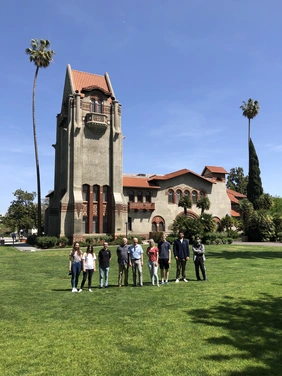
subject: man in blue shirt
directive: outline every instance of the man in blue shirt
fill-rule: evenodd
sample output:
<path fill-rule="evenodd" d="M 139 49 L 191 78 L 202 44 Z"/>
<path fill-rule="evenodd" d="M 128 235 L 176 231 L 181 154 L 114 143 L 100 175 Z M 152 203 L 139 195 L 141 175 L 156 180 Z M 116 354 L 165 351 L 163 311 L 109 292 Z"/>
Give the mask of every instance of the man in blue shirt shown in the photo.
<path fill-rule="evenodd" d="M 143 251 L 142 246 L 138 244 L 138 240 L 137 238 L 133 238 L 133 245 L 130 246 L 128 250 L 129 258 L 129 264 L 132 268 L 133 276 L 133 282 L 134 286 L 137 286 L 136 279 L 136 275 L 138 270 L 139 283 L 141 288 L 143 285 L 142 275 L 143 257 Z"/>

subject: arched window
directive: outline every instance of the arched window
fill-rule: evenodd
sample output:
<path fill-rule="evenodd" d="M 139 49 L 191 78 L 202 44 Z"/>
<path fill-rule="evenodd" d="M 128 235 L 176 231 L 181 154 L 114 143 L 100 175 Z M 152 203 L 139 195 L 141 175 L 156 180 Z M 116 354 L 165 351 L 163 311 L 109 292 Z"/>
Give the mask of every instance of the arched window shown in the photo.
<path fill-rule="evenodd" d="M 135 191 L 131 190 L 128 192 L 129 202 L 134 202 L 134 192 Z"/>
<path fill-rule="evenodd" d="M 184 192 L 184 196 L 186 196 L 190 197 L 190 194 L 189 190 L 185 190 Z"/>
<path fill-rule="evenodd" d="M 198 199 L 198 193 L 195 191 L 193 191 L 192 194 L 192 201 L 195 205 L 197 203 Z"/>
<path fill-rule="evenodd" d="M 180 199 L 182 195 L 182 191 L 181 190 L 177 190 L 176 193 L 176 203 L 178 204 Z"/>
<path fill-rule="evenodd" d="M 171 189 L 169 189 L 168 194 L 168 203 L 174 203 L 174 191 Z"/>
<path fill-rule="evenodd" d="M 98 113 L 102 113 L 102 101 L 101 100 L 97 100 L 96 103 L 96 112 Z"/>
<path fill-rule="evenodd" d="M 163 222 L 159 222 L 159 232 L 161 232 L 165 231 L 164 224 Z"/>
<path fill-rule="evenodd" d="M 157 226 L 156 222 L 153 222 L 152 225 L 152 232 L 156 232 L 157 230 Z"/>
<path fill-rule="evenodd" d="M 205 192 L 201 190 L 200 193 L 200 198 L 206 197 L 205 196 Z"/>
<path fill-rule="evenodd" d="M 83 201 L 88 201 L 89 199 L 89 185 L 85 184 L 84 184 L 82 188 Z"/>
<path fill-rule="evenodd" d="M 142 191 L 138 191 L 137 194 L 137 202 L 143 202 L 143 195 Z"/>
<path fill-rule="evenodd" d="M 108 186 L 103 186 L 103 202 L 107 202 L 108 200 Z"/>
<path fill-rule="evenodd" d="M 99 189 L 98 185 L 94 185 L 93 188 L 93 201 L 98 201 L 99 193 Z"/>
<path fill-rule="evenodd" d="M 146 190 L 145 195 L 146 202 L 150 203 L 151 201 L 151 192 L 147 191 Z"/>
<path fill-rule="evenodd" d="M 95 112 L 95 99 L 91 99 L 90 110 L 90 112 Z"/>

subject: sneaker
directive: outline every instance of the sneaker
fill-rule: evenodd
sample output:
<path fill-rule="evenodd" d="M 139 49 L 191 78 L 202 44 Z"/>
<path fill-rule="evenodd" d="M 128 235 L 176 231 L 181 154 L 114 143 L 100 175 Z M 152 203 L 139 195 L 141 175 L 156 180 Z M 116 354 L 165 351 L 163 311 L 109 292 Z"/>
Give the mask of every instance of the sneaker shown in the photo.
<path fill-rule="evenodd" d="M 166 279 L 165 284 L 168 284 L 168 280 L 167 281 Z"/>
<path fill-rule="evenodd" d="M 188 282 L 188 281 L 185 277 L 183 280 L 184 282 Z"/>
<path fill-rule="evenodd" d="M 177 279 L 176 278 L 175 283 L 179 283 L 179 279 Z"/>
<path fill-rule="evenodd" d="M 72 288 L 72 292 L 77 292 L 77 289 L 76 288 Z"/>
<path fill-rule="evenodd" d="M 83 291 L 84 290 L 80 289 L 78 291 L 79 293 Z"/>
<path fill-rule="evenodd" d="M 164 283 L 164 281 L 161 281 L 162 286 Z"/>
<path fill-rule="evenodd" d="M 89 288 L 88 291 L 91 292 L 93 291 Z"/>

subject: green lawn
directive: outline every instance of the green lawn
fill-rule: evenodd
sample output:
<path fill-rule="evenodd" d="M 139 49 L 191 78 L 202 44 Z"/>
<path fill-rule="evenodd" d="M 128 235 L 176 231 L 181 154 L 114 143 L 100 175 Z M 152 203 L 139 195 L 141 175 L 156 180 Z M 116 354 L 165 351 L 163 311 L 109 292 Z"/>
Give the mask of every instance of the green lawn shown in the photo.
<path fill-rule="evenodd" d="M 188 262 L 187 272 L 190 283 L 175 284 L 175 261 L 172 265 L 169 285 L 158 287 L 150 286 L 147 265 L 143 267 L 145 287 L 141 288 L 125 287 L 117 289 L 117 265 L 114 253 L 110 271 L 110 288 L 98 290 L 98 272 L 93 275 L 93 294 L 86 290 L 81 293 L 71 293 L 70 278 L 68 274 L 68 249 L 31 252 L 19 252 L 12 247 L 0 246 L 1 289 L 0 294 L 1 335 L 0 348 L 0 375 L 10 376 L 37 375 L 84 375 L 145 375 L 164 376 L 175 375 L 190 376 L 220 375 L 237 376 L 245 375 L 266 376 L 282 374 L 282 301 L 281 296 L 282 280 L 282 247 L 275 247 L 236 245 L 206 246 L 208 282 L 196 282 L 193 261 Z"/>

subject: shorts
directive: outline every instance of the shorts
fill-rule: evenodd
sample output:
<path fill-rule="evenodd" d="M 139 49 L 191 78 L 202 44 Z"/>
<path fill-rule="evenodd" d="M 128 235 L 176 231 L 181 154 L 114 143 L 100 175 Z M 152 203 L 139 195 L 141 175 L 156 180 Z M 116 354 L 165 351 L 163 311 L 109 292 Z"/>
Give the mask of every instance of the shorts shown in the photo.
<path fill-rule="evenodd" d="M 160 267 L 161 270 L 166 269 L 166 270 L 170 268 L 169 259 L 159 259 L 159 263 Z"/>

